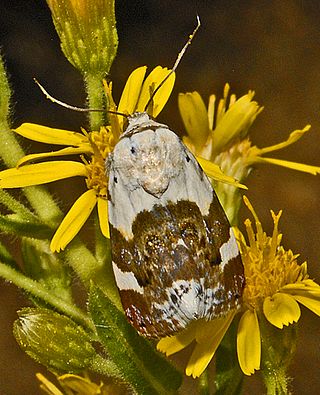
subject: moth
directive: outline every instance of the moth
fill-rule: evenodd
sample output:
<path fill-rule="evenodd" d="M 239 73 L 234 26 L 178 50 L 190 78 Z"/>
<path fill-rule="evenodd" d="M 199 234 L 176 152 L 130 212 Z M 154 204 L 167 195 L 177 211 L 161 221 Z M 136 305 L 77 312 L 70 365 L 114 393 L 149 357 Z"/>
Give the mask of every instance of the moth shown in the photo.
<path fill-rule="evenodd" d="M 174 132 L 167 125 L 156 122 L 145 111 L 128 116 L 128 126 L 108 158 L 106 166 L 109 179 L 108 190 L 109 221 L 114 275 L 126 316 L 139 333 L 147 337 L 156 338 L 172 335 L 186 327 L 191 321 L 203 318 L 209 320 L 222 316 L 239 306 L 244 286 L 244 272 L 242 262 L 233 231 L 209 180 L 193 155 Z"/>

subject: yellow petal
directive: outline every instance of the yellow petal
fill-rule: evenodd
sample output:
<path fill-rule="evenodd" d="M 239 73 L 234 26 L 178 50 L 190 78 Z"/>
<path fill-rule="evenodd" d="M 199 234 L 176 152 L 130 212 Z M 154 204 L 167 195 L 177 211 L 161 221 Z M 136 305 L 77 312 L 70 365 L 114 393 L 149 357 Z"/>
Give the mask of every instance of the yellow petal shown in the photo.
<path fill-rule="evenodd" d="M 147 111 L 146 107 L 152 94 L 157 87 L 164 81 L 167 76 L 171 71 L 166 68 L 162 68 L 161 66 L 156 66 L 147 77 L 143 84 L 140 96 L 137 104 L 136 111 L 140 112 Z M 152 105 L 152 112 L 150 113 L 155 119 L 162 110 L 169 98 L 171 94 L 174 85 L 175 79 L 175 73 L 172 73 L 159 89 L 153 98 Z"/>
<path fill-rule="evenodd" d="M 237 335 L 237 350 L 239 362 L 241 368 L 244 374 L 249 375 L 253 374 L 255 370 L 260 369 L 261 351 L 261 345 L 260 332 L 258 320 L 257 316 L 255 311 L 247 310 L 242 316 L 239 323 Z"/>
<path fill-rule="evenodd" d="M 54 395 L 64 395 L 59 389 L 44 376 L 40 373 L 36 373 L 36 376 L 37 378 L 40 382 L 40 388 L 44 390 L 47 394 Z"/>
<path fill-rule="evenodd" d="M 254 93 L 250 91 L 248 94 L 241 97 L 233 104 L 229 108 L 219 121 L 213 133 L 213 149 L 218 153 L 226 149 L 231 141 L 236 138 L 245 138 L 249 128 L 257 116 L 262 110 L 255 101 L 252 101 Z"/>
<path fill-rule="evenodd" d="M 158 350 L 164 353 L 168 356 L 173 354 L 183 349 L 189 345 L 195 338 L 196 334 L 196 321 L 193 321 L 186 329 L 176 335 L 163 338 L 158 342 L 157 347 Z"/>
<path fill-rule="evenodd" d="M 297 301 L 302 304 L 310 310 L 319 316 L 320 316 L 320 298 L 319 296 L 311 295 L 309 294 L 308 296 L 294 295 L 291 296 Z"/>
<path fill-rule="evenodd" d="M 248 189 L 245 185 L 241 184 L 235 179 L 234 178 L 223 173 L 219 166 L 212 162 L 200 157 L 196 157 L 197 160 L 204 171 L 209 177 L 215 180 L 229 184 L 230 184 L 236 187 L 244 189 Z"/>
<path fill-rule="evenodd" d="M 213 130 L 214 126 L 215 118 L 215 111 L 216 97 L 215 95 L 211 95 L 209 96 L 208 107 L 208 124 L 210 129 Z"/>
<path fill-rule="evenodd" d="M 24 137 L 32 140 L 44 143 L 60 145 L 78 146 L 88 141 L 86 137 L 83 134 L 75 132 L 58 129 L 47 127 L 40 125 L 28 123 L 25 123 L 13 131 Z"/>
<path fill-rule="evenodd" d="M 108 204 L 107 199 L 99 197 L 98 196 L 97 203 L 98 214 L 100 227 L 102 233 L 106 238 L 110 238 L 109 224 L 108 219 Z"/>
<path fill-rule="evenodd" d="M 289 284 L 281 288 L 281 292 L 289 294 L 292 297 L 298 302 L 302 304 L 318 315 L 320 315 L 320 286 L 316 283 L 309 279 L 307 279 L 295 284 Z"/>
<path fill-rule="evenodd" d="M 229 83 L 225 83 L 223 91 L 223 97 L 219 100 L 216 111 L 216 114 L 214 114 L 216 118 L 215 120 L 215 124 L 218 125 L 219 123 L 223 118 L 225 114 L 229 107 L 231 107 L 236 101 L 236 95 L 231 93 L 229 97 L 230 88 L 230 84 Z M 254 92 L 249 91 L 249 94 L 254 95 Z M 209 110 L 210 100 L 208 106 L 208 112 Z M 214 112 L 214 108 L 212 108 L 212 104 L 210 110 L 212 109 Z"/>
<path fill-rule="evenodd" d="M 281 293 L 277 293 L 270 297 L 265 298 L 263 305 L 263 311 L 266 318 L 270 323 L 278 328 L 282 329 L 284 325 L 288 326 L 288 325 L 298 321 L 301 313 L 300 308 L 297 302 L 291 296 Z"/>
<path fill-rule="evenodd" d="M 12 168 L 0 172 L 0 188 L 19 188 L 34 185 L 38 185 L 51 182 L 58 180 L 75 176 L 86 176 L 87 174 L 85 165 L 83 163 L 71 161 L 53 161 L 43 163 L 27 165 L 19 168 Z"/>
<path fill-rule="evenodd" d="M 316 166 L 313 166 L 295 162 L 277 159 L 271 158 L 261 157 L 257 156 L 259 157 L 249 157 L 248 164 L 255 163 L 268 163 L 284 167 L 295 170 L 300 171 L 314 175 L 320 174 L 320 167 Z"/>
<path fill-rule="evenodd" d="M 226 317 L 220 318 L 207 322 L 200 320 L 197 330 L 197 343 L 191 356 L 186 368 L 186 375 L 191 376 L 194 378 L 199 377 L 206 368 L 212 359 L 227 330 L 231 323 L 235 313 L 231 311 Z"/>
<path fill-rule="evenodd" d="M 97 200 L 96 194 L 94 190 L 90 189 L 80 196 L 73 205 L 67 214 L 64 218 L 56 232 L 53 237 L 51 241 L 50 248 L 52 252 L 59 252 L 64 249 L 67 245 L 76 235 L 87 220 L 96 204 Z"/>
<path fill-rule="evenodd" d="M 302 284 L 309 289 L 309 288 L 316 289 L 319 291 L 320 291 L 320 285 L 318 284 L 314 281 L 310 279 L 306 279 L 301 281 Z"/>
<path fill-rule="evenodd" d="M 84 145 L 80 146 L 82 147 L 69 147 L 56 151 L 42 153 L 36 154 L 30 154 L 25 156 L 18 161 L 16 166 L 19 167 L 27 163 L 27 162 L 39 160 L 44 158 L 60 156 L 69 155 L 78 155 L 84 153 L 88 153 L 92 152 L 92 147 L 88 144 Z"/>
<path fill-rule="evenodd" d="M 136 69 L 131 73 L 127 81 L 121 96 L 120 101 L 118 107 L 118 111 L 124 113 L 129 114 L 133 114 L 136 110 L 137 104 L 140 94 L 142 86 L 146 71 L 146 66 L 144 66 Z M 125 119 L 119 116 L 119 121 L 121 128 Z"/>
<path fill-rule="evenodd" d="M 70 391 L 70 393 L 80 395 L 95 395 L 102 394 L 101 387 L 103 384 L 98 385 L 91 381 L 87 378 L 72 374 L 64 374 L 58 378 L 59 381 L 64 388 L 64 389 L 68 390 L 68 395 Z"/>
<path fill-rule="evenodd" d="M 286 285 L 281 288 L 281 291 L 292 294 L 299 293 L 303 295 L 307 292 L 309 293 L 309 292 L 313 293 L 314 292 L 319 294 L 320 296 L 320 285 L 310 279 L 305 279 L 307 280 L 303 280 L 300 282 L 289 284 Z"/>
<path fill-rule="evenodd" d="M 193 93 L 179 94 L 178 99 L 178 104 L 180 112 L 186 131 L 194 146 L 196 154 L 200 152 L 207 141 L 208 137 L 210 133 L 208 117 L 207 110 L 205 105 L 199 93 L 197 92 L 191 92 Z"/>
<path fill-rule="evenodd" d="M 282 149 L 294 143 L 300 139 L 306 132 L 310 130 L 311 126 L 307 125 L 304 129 L 300 130 L 296 130 L 290 133 L 290 134 L 287 140 L 283 142 L 267 147 L 260 149 L 260 155 L 270 152 Z"/>

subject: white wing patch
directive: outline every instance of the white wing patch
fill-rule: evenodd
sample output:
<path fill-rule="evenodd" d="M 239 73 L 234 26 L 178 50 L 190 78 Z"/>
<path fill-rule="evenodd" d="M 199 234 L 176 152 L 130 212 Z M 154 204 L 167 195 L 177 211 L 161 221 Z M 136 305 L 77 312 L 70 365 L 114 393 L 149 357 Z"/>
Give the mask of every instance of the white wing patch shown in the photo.
<path fill-rule="evenodd" d="M 210 311 L 214 311 L 214 306 L 219 305 L 222 301 L 217 299 L 215 295 L 220 291 L 221 287 L 218 283 L 214 289 L 206 289 L 204 286 L 204 278 L 200 278 L 199 280 L 178 280 L 173 282 L 171 287 L 167 288 L 166 287 L 167 299 L 164 303 L 153 303 L 152 307 L 162 312 L 162 319 L 170 323 L 175 320 L 186 325 L 193 320 L 208 317 Z"/>
<path fill-rule="evenodd" d="M 144 292 L 143 287 L 140 286 L 137 281 L 133 273 L 131 272 L 124 272 L 119 269 L 117 265 L 113 262 L 112 262 L 114 274 L 117 286 L 120 291 L 125 290 L 131 290 L 141 294 L 145 293 Z"/>
<path fill-rule="evenodd" d="M 223 270 L 226 264 L 234 258 L 235 258 L 239 255 L 239 251 L 238 246 L 232 229 L 230 226 L 230 233 L 229 231 L 230 236 L 229 240 L 223 244 L 220 248 L 221 262 L 221 270 Z"/>

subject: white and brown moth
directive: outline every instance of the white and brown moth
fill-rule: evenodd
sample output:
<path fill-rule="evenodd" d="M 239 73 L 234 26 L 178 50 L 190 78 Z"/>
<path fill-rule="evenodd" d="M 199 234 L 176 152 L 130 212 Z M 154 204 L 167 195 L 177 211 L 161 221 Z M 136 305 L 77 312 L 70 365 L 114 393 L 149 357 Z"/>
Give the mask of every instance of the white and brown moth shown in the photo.
<path fill-rule="evenodd" d="M 168 336 L 186 327 L 191 321 L 203 318 L 209 320 L 222 316 L 239 306 L 244 286 L 244 271 L 240 255 L 232 229 L 209 180 L 193 155 L 176 135 L 167 125 L 158 123 L 145 112 L 138 112 L 128 116 L 128 126 L 105 163 L 108 176 L 108 206 L 113 265 L 114 275 L 125 313 L 130 323 L 144 336 L 156 338 Z M 185 51 L 200 26 L 200 22 L 198 17 L 198 25 L 178 56 L 172 70 L 152 94 L 147 107 L 160 87 L 177 67 Z"/>
<path fill-rule="evenodd" d="M 209 320 L 222 316 L 239 306 L 244 286 L 244 271 L 238 247 L 231 227 L 209 180 L 192 154 L 173 131 L 168 126 L 156 122 L 145 112 L 134 114 L 128 117 L 129 124 L 107 161 L 109 208 L 109 217 L 113 264 L 113 270 L 125 313 L 130 323 L 144 336 L 157 338 L 171 335 L 184 328 L 192 321 L 202 318 Z"/>

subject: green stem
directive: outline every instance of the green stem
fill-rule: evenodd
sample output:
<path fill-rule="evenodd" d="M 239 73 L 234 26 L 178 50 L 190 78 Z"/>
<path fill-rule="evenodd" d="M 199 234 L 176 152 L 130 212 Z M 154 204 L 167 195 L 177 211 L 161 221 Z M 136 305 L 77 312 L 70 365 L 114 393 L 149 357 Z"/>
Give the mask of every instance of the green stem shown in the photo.
<path fill-rule="evenodd" d="M 98 286 L 112 301 L 117 307 L 121 309 L 121 304 L 119 300 L 119 295 L 115 285 L 111 264 L 108 261 L 107 257 L 102 261 L 97 260 L 95 257 L 78 238 L 75 238 L 70 246 L 64 254 L 68 263 L 79 277 L 86 287 L 89 287 L 90 283 L 92 282 Z M 106 244 L 107 240 L 105 240 Z"/>
<path fill-rule="evenodd" d="M 33 221 L 36 219 L 35 218 L 32 212 L 21 203 L 17 200 L 11 195 L 5 191 L 4 190 L 0 190 L 0 203 L 2 204 L 11 211 L 19 215 L 19 217 L 29 220 Z"/>
<path fill-rule="evenodd" d="M 99 374 L 109 376 L 107 377 L 112 377 L 119 378 L 123 376 L 117 367 L 116 364 L 111 361 L 104 358 L 100 355 L 96 354 L 91 362 L 90 369 L 95 372 Z"/>
<path fill-rule="evenodd" d="M 266 386 L 267 390 L 267 395 L 286 395 L 290 394 L 290 392 L 287 385 L 288 383 L 288 378 L 286 373 L 286 369 L 283 369 L 279 368 L 275 370 L 265 370 L 261 373 L 263 373 L 264 382 Z"/>
<path fill-rule="evenodd" d="M 23 150 L 17 140 L 14 132 L 10 128 L 7 122 L 3 120 L 0 121 L 1 138 L 0 143 L 1 141 L 0 148 L 0 155 L 4 163 L 9 167 L 14 167 L 19 159 L 23 157 L 25 154 Z"/>
<path fill-rule="evenodd" d="M 91 281 L 95 282 L 96 279 L 98 282 L 103 281 L 103 277 L 104 279 L 102 268 L 97 261 L 94 256 L 85 246 L 77 236 L 72 242 L 72 243 L 66 250 L 63 254 L 68 263 L 76 273 L 81 280 L 85 286 L 89 286 Z"/>
<path fill-rule="evenodd" d="M 64 300 L 59 298 L 55 296 L 48 290 L 43 286 L 37 282 L 27 277 L 23 274 L 17 271 L 12 268 L 1 262 L 0 263 L 0 276 L 8 281 L 12 282 L 14 284 L 18 287 L 22 289 L 36 297 L 41 299 L 61 312 L 65 314 L 74 319 L 74 320 L 83 324 L 92 331 L 95 331 L 95 327 L 89 317 L 80 309 L 75 306 L 65 302 Z"/>
<path fill-rule="evenodd" d="M 293 324 L 280 330 L 272 325 L 264 318 L 263 314 L 259 314 L 259 318 L 260 330 L 262 342 L 262 358 L 261 371 L 267 390 L 267 395 L 286 395 L 291 394 L 287 384 L 292 380 L 288 374 L 289 367 L 296 350 L 297 334 L 297 325 Z"/>
<path fill-rule="evenodd" d="M 105 109 L 105 98 L 103 89 L 102 78 L 99 74 L 91 74 L 89 73 L 85 75 L 85 82 L 88 100 L 88 107 L 91 109 Z M 105 125 L 105 110 L 100 112 L 89 112 L 89 116 L 90 130 L 93 131 L 99 131 L 101 126 Z"/>
<path fill-rule="evenodd" d="M 35 211 L 39 216 L 41 220 L 43 220 L 45 224 L 52 228 L 56 228 L 58 221 L 61 220 L 62 213 L 58 206 L 54 201 L 50 193 L 44 187 L 39 186 L 24 188 L 24 193 L 31 205 Z"/>
<path fill-rule="evenodd" d="M 95 257 L 99 265 L 102 270 L 103 276 L 103 280 L 100 279 L 100 289 L 102 289 L 104 293 L 108 295 L 109 299 L 116 305 L 119 310 L 122 310 L 122 307 L 119 295 L 119 292 L 115 282 L 114 277 L 112 266 L 111 248 L 110 239 L 107 239 L 102 233 L 100 229 L 98 219 L 96 214 L 95 219 L 96 239 L 95 248 Z"/>
<path fill-rule="evenodd" d="M 210 394 L 209 383 L 209 379 L 208 370 L 206 369 L 201 375 L 199 378 L 198 389 L 199 387 L 199 395 L 208 395 Z"/>

